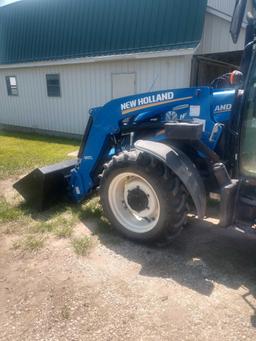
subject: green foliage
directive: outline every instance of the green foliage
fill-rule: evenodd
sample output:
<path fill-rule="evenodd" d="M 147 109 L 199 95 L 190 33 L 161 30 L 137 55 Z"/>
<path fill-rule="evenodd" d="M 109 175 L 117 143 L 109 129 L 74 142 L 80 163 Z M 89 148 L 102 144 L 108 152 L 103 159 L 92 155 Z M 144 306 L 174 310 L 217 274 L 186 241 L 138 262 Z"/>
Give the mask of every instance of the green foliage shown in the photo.
<path fill-rule="evenodd" d="M 19 249 L 23 251 L 35 252 L 39 250 L 43 247 L 45 239 L 45 238 L 39 235 L 28 235 L 23 238 L 18 240 L 13 243 L 13 247 L 15 250 Z"/>
<path fill-rule="evenodd" d="M 100 198 L 97 196 L 91 199 L 81 206 L 79 211 L 78 212 L 78 218 L 82 220 L 87 220 L 85 219 L 91 218 L 95 219 L 97 222 L 97 228 L 95 232 L 96 234 L 100 234 L 109 233 L 112 229 L 109 222 L 104 216 L 103 209 L 100 202 Z"/>
<path fill-rule="evenodd" d="M 6 202 L 7 201 L 2 198 L 0 198 L 0 223 L 5 223 L 15 221 L 17 221 L 24 217 L 24 212 L 20 207 L 16 206 L 12 206 Z"/>
<path fill-rule="evenodd" d="M 73 226 L 71 225 L 67 225 L 63 224 L 65 225 L 60 225 L 55 227 L 53 232 L 56 237 L 61 238 L 67 238 L 71 237 L 71 236 L 73 232 Z"/>
<path fill-rule="evenodd" d="M 22 174 L 29 170 L 33 169 L 36 167 L 42 166 L 61 161 L 67 158 L 67 154 L 77 149 L 79 145 L 79 141 L 42 135 L 29 133 L 13 133 L 0 131 L 0 179 L 18 174 Z"/>
<path fill-rule="evenodd" d="M 79 238 L 74 238 L 72 241 L 72 245 L 74 250 L 77 255 L 84 256 L 88 254 L 93 245 L 93 242 L 91 238 L 87 236 Z"/>
<path fill-rule="evenodd" d="M 82 219 L 82 220 L 90 217 L 95 218 L 101 218 L 103 214 L 103 211 L 102 206 L 101 206 L 99 197 L 94 197 L 81 206 L 81 209 L 79 213 L 79 218 Z"/>
<path fill-rule="evenodd" d="M 62 203 L 44 212 L 37 212 L 30 208 L 23 202 L 18 205 L 8 203 L 0 197 L 0 223 L 1 233 L 10 234 L 20 234 L 22 237 L 13 244 L 13 248 L 28 251 L 37 251 L 43 246 L 48 234 L 56 236 L 58 238 L 71 238 L 75 224 L 80 220 L 85 220 L 89 218 L 94 218 L 97 222 L 96 234 L 106 233 L 110 228 L 109 223 L 103 215 L 103 210 L 98 197 L 93 198 L 80 206 L 76 205 L 66 205 Z M 68 153 L 78 148 L 78 141 L 34 134 L 0 132 L 0 179 L 14 175 L 26 173 L 27 171 L 43 165 L 46 165 L 66 159 Z M 93 238 L 89 237 L 73 238 L 71 241 L 74 251 L 79 255 L 86 255 L 93 246 Z"/>
<path fill-rule="evenodd" d="M 32 233 L 41 233 L 43 234 L 52 232 L 54 228 L 54 226 L 53 222 L 52 222 L 45 221 L 41 222 L 34 224 L 29 227 L 29 231 Z"/>

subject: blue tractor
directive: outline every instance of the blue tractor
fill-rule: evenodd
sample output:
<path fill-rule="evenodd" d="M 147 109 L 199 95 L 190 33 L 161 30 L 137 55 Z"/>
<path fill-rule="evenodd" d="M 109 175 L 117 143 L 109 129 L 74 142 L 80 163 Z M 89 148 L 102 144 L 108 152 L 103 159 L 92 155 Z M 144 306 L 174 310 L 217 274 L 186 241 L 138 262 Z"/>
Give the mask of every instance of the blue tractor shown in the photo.
<path fill-rule="evenodd" d="M 256 218 L 256 88 L 255 19 L 252 14 L 248 16 L 246 43 L 241 70 L 221 77 L 215 80 L 210 87 L 198 87 L 151 92 L 113 100 L 101 107 L 91 109 L 90 116 L 81 144 L 78 159 L 37 169 L 13 185 L 27 200 L 41 208 L 47 208 L 61 196 L 66 194 L 75 202 L 81 202 L 98 188 L 105 214 L 116 229 L 129 238 L 139 241 L 153 241 L 173 237 L 178 234 L 186 223 L 188 213 L 194 211 L 200 220 L 205 216 L 209 194 L 214 193 L 220 195 L 220 224 L 225 227 L 231 225 L 237 221 L 246 221 L 253 226 Z M 246 0 L 237 0 L 231 27 L 232 40 L 237 41 L 245 11 Z"/>

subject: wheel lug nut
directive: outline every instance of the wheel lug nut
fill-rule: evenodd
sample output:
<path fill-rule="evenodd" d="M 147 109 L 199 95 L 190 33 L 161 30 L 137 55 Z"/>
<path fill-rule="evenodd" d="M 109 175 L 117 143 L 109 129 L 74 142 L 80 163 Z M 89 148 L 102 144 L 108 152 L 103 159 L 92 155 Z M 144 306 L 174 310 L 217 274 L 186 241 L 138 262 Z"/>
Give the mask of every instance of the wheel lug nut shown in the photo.
<path fill-rule="evenodd" d="M 123 207 L 126 209 L 127 209 L 127 206 L 124 200 L 122 200 Z"/>

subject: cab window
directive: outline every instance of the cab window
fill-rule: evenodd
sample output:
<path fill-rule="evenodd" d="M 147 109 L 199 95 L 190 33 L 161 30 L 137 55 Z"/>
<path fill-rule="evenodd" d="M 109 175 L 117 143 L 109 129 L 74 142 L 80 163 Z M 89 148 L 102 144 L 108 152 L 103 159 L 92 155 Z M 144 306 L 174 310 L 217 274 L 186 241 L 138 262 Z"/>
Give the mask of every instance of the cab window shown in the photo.
<path fill-rule="evenodd" d="M 240 153 L 240 169 L 242 174 L 246 176 L 255 177 L 256 175 L 256 74 L 254 74 L 251 82 L 249 86 L 249 90 L 245 104 L 245 109 L 244 118 L 242 124 L 241 136 Z"/>

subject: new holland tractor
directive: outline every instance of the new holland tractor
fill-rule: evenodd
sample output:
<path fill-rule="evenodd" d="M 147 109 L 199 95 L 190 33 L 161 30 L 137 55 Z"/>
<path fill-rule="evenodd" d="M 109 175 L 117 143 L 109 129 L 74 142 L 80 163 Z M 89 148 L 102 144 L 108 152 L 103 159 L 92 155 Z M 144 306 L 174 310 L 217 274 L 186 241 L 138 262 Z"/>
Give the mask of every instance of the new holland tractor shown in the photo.
<path fill-rule="evenodd" d="M 113 100 L 100 107 L 91 109 L 86 129 L 81 144 L 79 154 L 77 159 L 37 169 L 16 183 L 14 187 L 31 203 L 42 209 L 47 208 L 65 194 L 74 201 L 80 203 L 98 188 L 105 214 L 113 226 L 126 237 L 139 241 L 153 241 L 176 236 L 186 223 L 188 212 L 195 212 L 199 220 L 205 217 L 209 193 L 214 193 L 220 196 L 220 225 L 227 227 L 241 221 L 246 222 L 246 229 L 253 231 L 256 215 L 256 91 L 255 18 L 251 13 L 247 19 L 246 42 L 241 69 L 216 79 L 210 87 L 199 87 L 176 89 L 139 94 Z M 234 43 L 238 38 L 246 7 L 246 0 L 237 0 L 231 27 L 231 33 Z"/>

